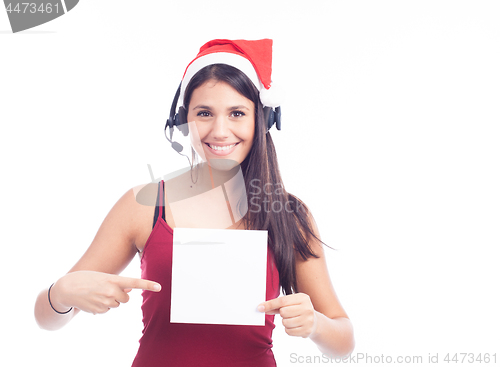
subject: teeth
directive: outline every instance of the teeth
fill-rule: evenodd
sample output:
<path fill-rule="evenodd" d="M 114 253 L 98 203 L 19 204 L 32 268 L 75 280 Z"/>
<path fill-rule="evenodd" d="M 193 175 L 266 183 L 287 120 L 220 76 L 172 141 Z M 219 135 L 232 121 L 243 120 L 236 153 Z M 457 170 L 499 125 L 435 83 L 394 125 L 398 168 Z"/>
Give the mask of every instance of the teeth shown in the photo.
<path fill-rule="evenodd" d="M 236 145 L 236 144 L 229 145 L 225 146 L 217 146 L 209 144 L 209 145 L 212 149 L 221 151 L 230 149 Z"/>

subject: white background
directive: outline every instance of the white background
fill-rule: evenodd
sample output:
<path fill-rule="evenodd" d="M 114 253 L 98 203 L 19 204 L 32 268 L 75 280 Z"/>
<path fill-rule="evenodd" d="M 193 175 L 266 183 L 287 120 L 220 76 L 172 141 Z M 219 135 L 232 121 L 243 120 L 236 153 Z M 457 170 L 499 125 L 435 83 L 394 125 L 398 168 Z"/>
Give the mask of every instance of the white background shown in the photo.
<path fill-rule="evenodd" d="M 496 1 L 190 1 L 81 1 L 72 11 L 58 19 L 28 31 L 12 35 L 6 12 L 0 10 L 1 233 L 2 237 L 0 314 L 3 339 L 0 355 L 1 365 L 30 366 L 49 363 L 53 366 L 130 366 L 142 331 L 141 292 L 134 291 L 129 303 L 104 315 L 80 314 L 60 332 L 40 331 L 32 314 L 37 293 L 63 275 L 84 252 L 108 211 L 128 188 L 149 181 L 148 162 L 157 177 L 185 164 L 167 144 L 162 131 L 172 99 L 185 68 L 203 43 L 214 38 L 274 38 L 274 80 L 287 91 L 281 132 L 272 131 L 286 188 L 310 205 L 324 241 L 337 250 L 327 250 L 329 270 L 339 296 L 355 327 L 356 352 L 373 358 L 407 356 L 439 355 L 441 361 L 447 353 L 495 353 L 500 361 L 499 274 L 500 164 L 500 4 Z M 277 318 L 274 351 L 279 365 L 326 366 L 334 363 L 305 363 L 306 358 L 320 355 L 312 341 L 287 336 Z M 123 275 L 141 276 L 136 258 Z M 305 362 L 294 363 L 293 352 Z"/>

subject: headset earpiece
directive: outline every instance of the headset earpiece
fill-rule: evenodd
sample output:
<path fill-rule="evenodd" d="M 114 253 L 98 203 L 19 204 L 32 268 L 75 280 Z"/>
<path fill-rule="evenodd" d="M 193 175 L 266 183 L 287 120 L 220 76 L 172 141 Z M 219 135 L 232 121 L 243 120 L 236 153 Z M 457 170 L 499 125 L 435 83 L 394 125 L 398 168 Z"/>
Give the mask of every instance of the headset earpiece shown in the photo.
<path fill-rule="evenodd" d="M 267 131 L 269 131 L 276 122 L 276 128 L 281 131 L 281 108 L 279 107 L 274 108 L 274 109 L 270 107 L 264 107 L 264 116 L 267 116 Z"/>
<path fill-rule="evenodd" d="M 174 97 L 174 99 L 171 106 L 170 113 L 165 126 L 165 131 L 167 128 L 173 129 L 174 126 L 177 125 L 175 120 L 177 119 L 177 115 L 175 112 L 177 105 L 180 93 L 181 86 L 179 84 L 179 86 Z"/>
<path fill-rule="evenodd" d="M 275 112 L 274 121 L 275 121 L 277 130 L 281 130 L 281 107 L 279 106 L 275 108 Z"/>

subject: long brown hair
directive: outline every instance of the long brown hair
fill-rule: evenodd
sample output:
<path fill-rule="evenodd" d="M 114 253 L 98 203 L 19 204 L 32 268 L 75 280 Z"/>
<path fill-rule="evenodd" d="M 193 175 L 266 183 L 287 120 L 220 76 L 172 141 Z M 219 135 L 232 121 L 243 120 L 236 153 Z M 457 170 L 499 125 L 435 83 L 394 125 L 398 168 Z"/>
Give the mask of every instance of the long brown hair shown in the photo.
<path fill-rule="evenodd" d="M 224 64 L 212 64 L 201 69 L 190 81 L 185 91 L 184 100 L 184 107 L 187 112 L 193 91 L 209 80 L 215 80 L 227 83 L 244 96 L 254 102 L 255 108 L 255 130 L 254 139 L 251 150 L 241 165 L 244 176 L 247 194 L 248 210 L 243 218 L 246 229 L 268 230 L 268 243 L 274 254 L 279 274 L 281 288 L 286 295 L 298 291 L 295 266 L 295 252 L 305 260 L 311 257 L 317 257 L 312 250 L 310 244 L 311 240 L 319 240 L 314 234 L 308 209 L 302 201 L 285 190 L 279 170 L 276 152 L 271 136 L 267 130 L 267 116 L 268 108 L 264 109 L 260 100 L 258 90 L 244 73 L 234 67 Z"/>

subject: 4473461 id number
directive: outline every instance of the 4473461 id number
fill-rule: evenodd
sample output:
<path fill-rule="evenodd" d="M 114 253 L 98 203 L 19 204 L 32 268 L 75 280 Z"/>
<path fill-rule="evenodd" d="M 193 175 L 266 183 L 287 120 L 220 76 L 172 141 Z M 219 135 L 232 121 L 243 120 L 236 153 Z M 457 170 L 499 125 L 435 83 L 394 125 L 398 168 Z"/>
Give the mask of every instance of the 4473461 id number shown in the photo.
<path fill-rule="evenodd" d="M 447 353 L 442 361 L 449 363 L 483 363 L 487 364 L 491 363 L 496 364 L 497 362 L 497 353 L 492 354 L 488 353 L 477 353 L 479 354 L 471 353 Z"/>
<path fill-rule="evenodd" d="M 30 13 L 34 14 L 35 13 L 53 13 L 51 12 L 59 13 L 59 4 L 57 3 L 53 4 L 48 2 L 49 3 L 43 3 L 39 4 L 33 3 L 18 3 L 13 7 L 11 2 L 7 4 L 6 9 L 8 13 L 24 13 L 22 14 Z"/>

